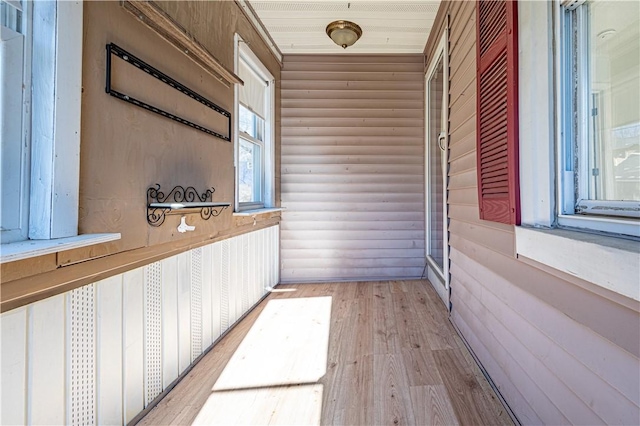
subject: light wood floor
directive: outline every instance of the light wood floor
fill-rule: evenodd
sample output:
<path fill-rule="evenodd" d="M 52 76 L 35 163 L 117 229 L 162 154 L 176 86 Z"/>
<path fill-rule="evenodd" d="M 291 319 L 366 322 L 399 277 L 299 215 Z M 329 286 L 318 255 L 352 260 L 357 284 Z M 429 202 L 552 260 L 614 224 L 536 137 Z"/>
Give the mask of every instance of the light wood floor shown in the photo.
<path fill-rule="evenodd" d="M 428 281 L 386 281 L 353 283 L 282 285 L 221 340 L 181 382 L 142 420 L 140 424 L 297 424 L 392 425 L 411 424 L 423 425 L 440 424 L 512 424 L 510 418 L 469 354 L 447 318 L 447 311 Z"/>

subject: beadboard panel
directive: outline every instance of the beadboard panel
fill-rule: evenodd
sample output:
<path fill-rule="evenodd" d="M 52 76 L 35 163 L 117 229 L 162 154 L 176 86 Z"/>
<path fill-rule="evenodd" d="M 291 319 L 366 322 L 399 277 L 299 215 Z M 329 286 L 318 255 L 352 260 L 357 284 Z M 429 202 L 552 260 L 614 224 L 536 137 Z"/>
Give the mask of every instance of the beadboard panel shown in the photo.
<path fill-rule="evenodd" d="M 0 316 L 2 357 L 0 390 L 2 397 L 1 424 L 127 424 L 175 381 L 221 334 L 255 305 L 279 281 L 279 226 L 274 226 L 195 249 L 95 283 L 4 313 Z"/>
<path fill-rule="evenodd" d="M 300 282 L 358 280 L 419 277 L 424 266 L 424 84 L 423 59 L 422 55 L 362 56 L 284 55 L 282 75 L 282 205 L 285 209 L 282 216 L 282 253 L 281 272 L 283 282 Z"/>

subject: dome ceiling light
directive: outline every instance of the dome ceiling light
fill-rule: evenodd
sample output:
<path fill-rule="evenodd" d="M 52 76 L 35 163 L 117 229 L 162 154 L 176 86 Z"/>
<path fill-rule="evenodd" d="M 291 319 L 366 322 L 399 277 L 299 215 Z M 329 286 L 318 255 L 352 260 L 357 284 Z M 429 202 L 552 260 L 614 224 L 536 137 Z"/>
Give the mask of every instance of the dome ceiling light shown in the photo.
<path fill-rule="evenodd" d="M 356 24 L 349 21 L 340 20 L 329 23 L 326 28 L 327 35 L 338 45 L 345 49 L 355 43 L 362 35 L 362 29 Z"/>

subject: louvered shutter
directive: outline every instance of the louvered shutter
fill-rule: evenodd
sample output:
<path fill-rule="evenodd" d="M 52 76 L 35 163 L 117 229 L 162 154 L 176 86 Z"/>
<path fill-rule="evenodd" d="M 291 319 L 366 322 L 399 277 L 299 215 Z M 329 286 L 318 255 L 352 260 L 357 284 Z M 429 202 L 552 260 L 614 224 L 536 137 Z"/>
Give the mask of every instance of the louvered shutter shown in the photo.
<path fill-rule="evenodd" d="M 513 0 L 482 0 L 477 3 L 476 19 L 477 28 L 477 163 L 480 219 L 511 224 L 520 225 L 518 149 L 518 124 L 517 31 L 517 3 Z"/>

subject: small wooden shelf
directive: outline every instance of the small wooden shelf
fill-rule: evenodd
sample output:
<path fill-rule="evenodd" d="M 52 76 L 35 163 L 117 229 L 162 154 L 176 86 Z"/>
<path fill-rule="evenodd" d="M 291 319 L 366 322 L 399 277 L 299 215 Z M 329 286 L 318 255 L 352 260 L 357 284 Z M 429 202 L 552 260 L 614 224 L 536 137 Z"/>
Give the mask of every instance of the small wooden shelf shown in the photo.
<path fill-rule="evenodd" d="M 182 203 L 175 202 L 171 203 L 150 203 L 147 208 L 158 208 L 174 210 L 191 209 L 195 209 L 211 207 L 229 207 L 230 203 L 199 202 L 184 202 Z"/>
<path fill-rule="evenodd" d="M 201 218 L 205 220 L 218 216 L 232 204 L 229 203 L 211 201 L 215 188 L 207 188 L 202 194 L 198 193 L 193 187 L 176 186 L 166 194 L 162 192 L 159 183 L 147 189 L 147 220 L 150 225 L 157 227 L 163 224 L 167 214 L 177 214 L 200 213 Z"/>

